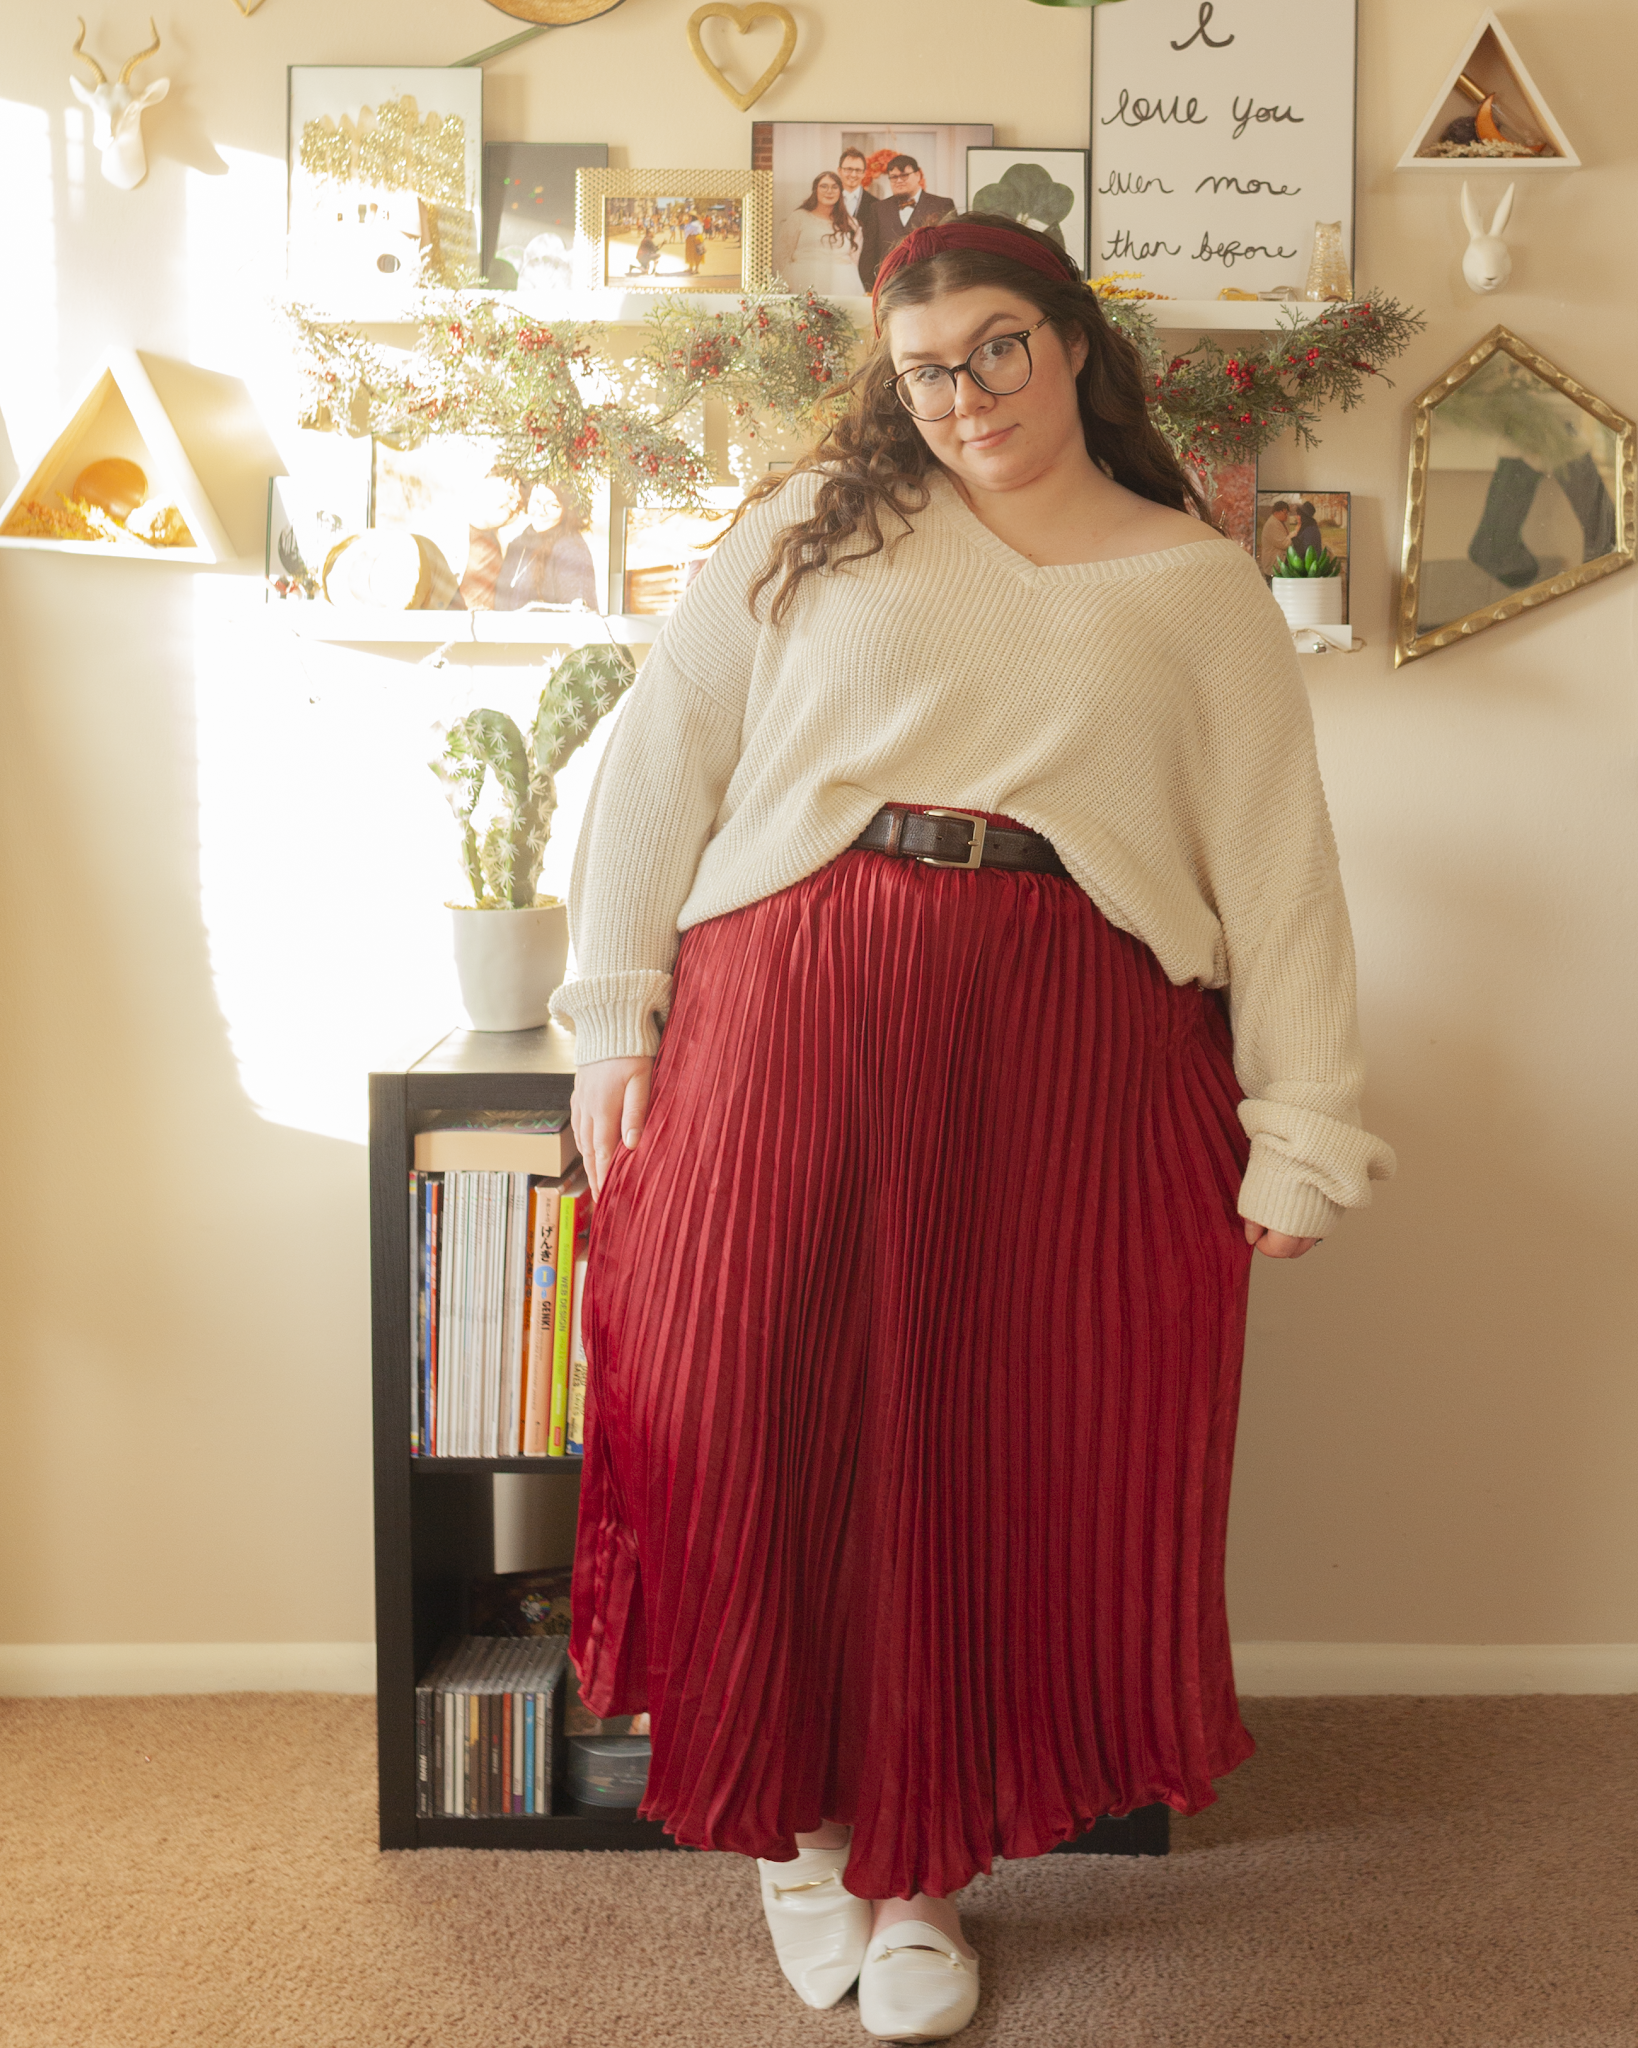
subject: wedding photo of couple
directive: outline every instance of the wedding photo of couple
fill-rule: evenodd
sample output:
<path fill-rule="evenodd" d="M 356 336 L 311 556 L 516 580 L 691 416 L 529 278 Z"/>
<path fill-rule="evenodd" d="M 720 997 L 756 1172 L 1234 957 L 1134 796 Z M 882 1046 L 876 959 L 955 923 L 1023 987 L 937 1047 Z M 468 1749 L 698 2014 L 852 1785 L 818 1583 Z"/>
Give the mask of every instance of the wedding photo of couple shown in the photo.
<path fill-rule="evenodd" d="M 964 209 L 967 200 L 966 149 L 991 143 L 990 125 L 922 124 L 900 127 L 805 123 L 756 123 L 753 130 L 753 164 L 773 171 L 775 272 L 794 290 L 811 289 L 829 298 L 868 295 L 886 254 L 909 233 Z"/>

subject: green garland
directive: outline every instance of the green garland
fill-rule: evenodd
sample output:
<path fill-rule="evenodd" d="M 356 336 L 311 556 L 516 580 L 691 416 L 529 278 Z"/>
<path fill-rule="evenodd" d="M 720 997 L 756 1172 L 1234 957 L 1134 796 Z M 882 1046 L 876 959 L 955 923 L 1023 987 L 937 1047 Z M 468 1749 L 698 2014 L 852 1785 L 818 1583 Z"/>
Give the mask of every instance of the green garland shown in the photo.
<path fill-rule="evenodd" d="M 580 485 L 607 478 L 632 502 L 696 507 L 715 476 L 686 429 L 705 395 L 724 402 L 745 438 L 755 438 L 761 416 L 818 438 L 827 408 L 847 379 L 861 339 L 843 309 L 812 294 L 741 299 L 738 312 L 699 314 L 684 294 L 657 297 L 635 356 L 618 356 L 606 322 L 544 319 L 489 295 L 424 292 L 415 347 L 398 353 L 298 307 L 291 310 L 303 369 L 302 426 L 374 435 L 394 447 L 410 447 L 435 434 L 490 438 L 498 466 L 523 480 Z M 1258 348 L 1230 353 L 1210 337 L 1167 357 L 1146 300 L 1112 293 L 1101 279 L 1094 287 L 1107 318 L 1134 341 L 1143 357 L 1151 416 L 1176 453 L 1205 471 L 1252 458 L 1289 430 L 1309 447 L 1323 406 L 1349 411 L 1424 325 L 1423 317 L 1383 294 L 1329 307 L 1309 322 L 1289 308 L 1272 338 Z"/>
<path fill-rule="evenodd" d="M 1289 430 L 1303 447 L 1318 445 L 1315 429 L 1321 409 L 1329 404 L 1346 413 L 1361 402 L 1370 379 L 1384 378 L 1381 365 L 1400 355 L 1426 323 L 1421 315 L 1376 292 L 1355 303 L 1332 305 L 1310 321 L 1288 308 L 1274 336 L 1263 347 L 1229 353 L 1212 337 L 1203 337 L 1192 349 L 1167 357 L 1146 301 L 1099 294 L 1105 315 L 1137 344 L 1144 361 L 1151 415 L 1177 454 L 1209 469 L 1250 460 Z"/>
<path fill-rule="evenodd" d="M 582 486 L 606 477 L 632 502 L 696 507 L 716 475 L 686 431 L 699 401 L 708 394 L 725 402 L 747 438 L 756 436 L 759 413 L 797 431 L 812 426 L 846 376 L 856 335 L 844 312 L 813 295 L 742 299 L 737 313 L 696 314 L 682 296 L 659 297 L 645 324 L 643 347 L 634 359 L 616 356 L 608 322 L 545 319 L 486 295 L 426 292 L 421 296 L 416 343 L 408 352 L 390 351 L 355 329 L 330 324 L 302 307 L 291 308 L 304 383 L 298 421 L 304 427 L 372 435 L 395 447 L 411 447 L 436 434 L 487 437 L 496 446 L 496 465 L 522 480 Z"/>

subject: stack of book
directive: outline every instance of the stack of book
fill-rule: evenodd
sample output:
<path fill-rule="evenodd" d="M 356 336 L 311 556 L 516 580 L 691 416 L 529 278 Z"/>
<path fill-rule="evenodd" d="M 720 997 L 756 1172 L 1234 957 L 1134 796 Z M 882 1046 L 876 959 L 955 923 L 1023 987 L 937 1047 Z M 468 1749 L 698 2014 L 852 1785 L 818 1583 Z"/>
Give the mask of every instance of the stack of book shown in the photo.
<path fill-rule="evenodd" d="M 534 1117 L 493 1114 L 416 1135 L 410 1185 L 415 1358 L 412 1450 L 416 1455 L 459 1457 L 575 1456 L 581 1453 L 586 1368 L 579 1321 L 592 1205 L 565 1110 Z"/>
<path fill-rule="evenodd" d="M 536 1639 L 467 1637 L 446 1644 L 416 1688 L 417 1810 L 421 1816 L 544 1816 L 552 1811 L 554 1700 L 566 1664 L 567 1646 L 563 1637 Z"/>

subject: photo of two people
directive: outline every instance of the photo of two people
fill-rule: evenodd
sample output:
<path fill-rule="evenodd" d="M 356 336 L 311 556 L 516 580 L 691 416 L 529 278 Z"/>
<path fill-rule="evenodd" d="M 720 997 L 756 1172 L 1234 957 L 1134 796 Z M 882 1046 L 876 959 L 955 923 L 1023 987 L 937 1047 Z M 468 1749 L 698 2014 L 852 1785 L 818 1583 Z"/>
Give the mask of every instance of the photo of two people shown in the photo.
<path fill-rule="evenodd" d="M 988 125 L 923 124 L 896 126 L 761 122 L 753 126 L 753 164 L 774 174 L 774 270 L 793 290 L 811 289 L 829 298 L 868 295 L 887 252 L 909 233 L 962 210 L 967 202 L 966 150 L 991 143 L 993 131 Z"/>

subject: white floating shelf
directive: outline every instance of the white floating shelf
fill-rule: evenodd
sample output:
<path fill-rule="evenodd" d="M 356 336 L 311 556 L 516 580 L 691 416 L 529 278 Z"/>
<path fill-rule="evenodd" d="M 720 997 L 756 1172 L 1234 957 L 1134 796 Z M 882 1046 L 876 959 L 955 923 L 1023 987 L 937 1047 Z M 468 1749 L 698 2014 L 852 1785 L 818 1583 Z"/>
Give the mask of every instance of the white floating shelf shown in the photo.
<path fill-rule="evenodd" d="M 1173 331 L 1182 328 L 1215 329 L 1225 331 L 1275 331 L 1282 323 L 1286 311 L 1295 311 L 1304 325 L 1336 307 L 1339 302 L 1316 302 L 1304 300 L 1271 301 L 1158 299 L 1138 302 L 1162 330 Z"/>
<path fill-rule="evenodd" d="M 1365 647 L 1365 640 L 1354 636 L 1350 626 L 1307 625 L 1291 628 L 1293 644 L 1297 653 L 1357 652 Z"/>
<path fill-rule="evenodd" d="M 606 644 L 611 640 L 629 645 L 650 645 L 664 621 L 664 616 L 572 614 L 466 611 L 398 611 L 303 600 L 273 600 L 267 614 L 301 638 L 327 642 L 362 644 L 529 646 L 575 647 Z"/>

